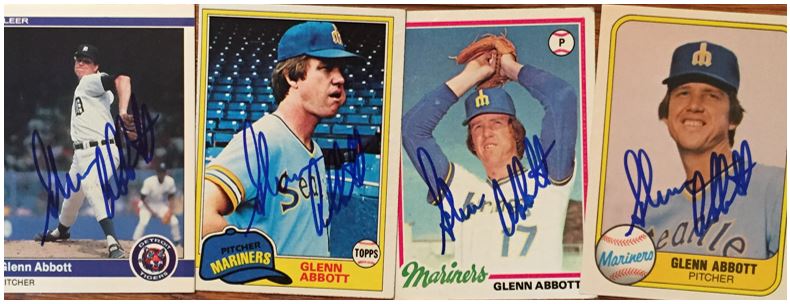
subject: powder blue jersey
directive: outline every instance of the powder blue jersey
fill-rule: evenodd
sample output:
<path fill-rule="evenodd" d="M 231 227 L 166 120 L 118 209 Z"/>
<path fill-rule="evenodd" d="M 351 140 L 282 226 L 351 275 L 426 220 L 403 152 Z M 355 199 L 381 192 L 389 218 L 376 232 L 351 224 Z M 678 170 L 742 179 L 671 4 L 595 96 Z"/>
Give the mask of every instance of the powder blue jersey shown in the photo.
<path fill-rule="evenodd" d="M 720 214 L 718 221 L 711 225 L 701 238 L 694 233 L 694 225 L 691 194 L 687 191 L 672 197 L 666 206 L 648 209 L 645 230 L 651 235 L 658 251 L 719 256 L 766 259 L 772 256 L 778 251 L 780 234 L 781 217 L 783 212 L 784 171 L 780 168 L 757 164 L 753 169 L 746 196 L 738 195 L 730 206 L 727 214 Z M 706 187 L 705 216 L 709 214 L 711 195 L 710 187 Z M 736 186 L 729 184 L 727 198 L 731 197 Z M 698 197 L 697 211 L 699 215 L 701 203 Z"/>
<path fill-rule="evenodd" d="M 307 149 L 280 117 L 273 114 L 265 116 L 251 125 L 255 135 L 247 128 L 236 134 L 228 145 L 207 167 L 206 178 L 220 187 L 230 199 L 234 211 L 225 218 L 230 225 L 245 229 L 252 223 L 251 227 L 262 230 L 273 240 L 278 255 L 329 257 L 328 242 L 328 229 L 322 226 L 329 215 L 325 167 L 322 151 L 313 140 L 312 150 Z M 256 151 L 254 139 L 258 141 L 260 155 L 256 158 Z M 256 212 L 256 204 L 262 204 L 263 212 Z M 268 166 L 264 150 L 264 146 L 268 146 Z M 245 160 L 245 144 L 244 133 L 246 133 L 247 155 Z M 266 145 L 259 138 L 258 134 L 264 134 Z"/>

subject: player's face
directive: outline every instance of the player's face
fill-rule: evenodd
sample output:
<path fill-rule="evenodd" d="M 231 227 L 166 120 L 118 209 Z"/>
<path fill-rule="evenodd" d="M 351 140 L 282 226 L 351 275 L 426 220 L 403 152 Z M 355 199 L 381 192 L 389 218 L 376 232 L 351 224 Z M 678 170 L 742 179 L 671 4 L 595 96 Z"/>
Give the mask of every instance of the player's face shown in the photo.
<path fill-rule="evenodd" d="M 334 116 L 338 110 L 346 101 L 346 95 L 344 87 L 345 80 L 342 74 L 340 61 L 334 60 L 322 60 L 314 58 L 308 58 L 307 71 L 304 79 L 296 82 L 298 94 L 303 102 L 306 111 L 321 118 Z"/>
<path fill-rule="evenodd" d="M 516 146 L 514 140 L 513 130 L 510 126 L 510 116 L 505 114 L 482 114 L 475 117 L 469 123 L 476 154 L 483 163 L 500 164 L 509 163 L 516 154 Z"/>
<path fill-rule="evenodd" d="M 84 76 L 92 74 L 97 73 L 99 67 L 92 59 L 88 58 L 81 57 L 79 58 L 74 58 L 74 71 L 79 80 Z"/>
<path fill-rule="evenodd" d="M 728 131 L 735 129 L 736 125 L 729 123 L 729 97 L 725 92 L 718 88 L 709 84 L 692 82 L 681 85 L 671 91 L 669 100 L 668 117 L 664 120 L 672 137 L 680 150 L 696 153 L 709 153 L 713 151 L 723 153 L 729 150 Z"/>

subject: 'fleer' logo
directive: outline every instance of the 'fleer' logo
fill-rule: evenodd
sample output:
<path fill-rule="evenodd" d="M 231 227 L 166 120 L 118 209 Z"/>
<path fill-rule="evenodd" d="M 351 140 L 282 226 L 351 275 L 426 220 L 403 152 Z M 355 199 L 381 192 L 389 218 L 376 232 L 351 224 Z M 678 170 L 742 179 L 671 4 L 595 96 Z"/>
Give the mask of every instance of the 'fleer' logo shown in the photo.
<path fill-rule="evenodd" d="M 711 66 L 712 62 L 712 53 L 707 50 L 707 43 L 704 42 L 700 44 L 700 48 L 698 51 L 694 52 L 692 56 L 692 60 L 691 64 L 695 66 L 699 65 L 703 65 L 707 67 Z"/>
<path fill-rule="evenodd" d="M 149 235 L 141 238 L 134 246 L 130 255 L 130 265 L 135 275 L 143 279 L 150 281 L 159 281 L 171 276 L 175 271 L 177 264 L 177 254 L 175 250 L 175 246 L 166 238 L 158 235 Z"/>
<path fill-rule="evenodd" d="M 479 90 L 479 94 L 475 99 L 475 104 L 476 108 L 478 108 L 489 105 L 490 103 L 489 97 L 486 95 L 484 95 L 482 90 Z"/>
<path fill-rule="evenodd" d="M 341 45 L 343 44 L 342 39 L 340 33 L 337 28 L 334 24 L 332 24 L 333 30 L 331 34 L 332 36 L 332 41 L 336 44 Z"/>

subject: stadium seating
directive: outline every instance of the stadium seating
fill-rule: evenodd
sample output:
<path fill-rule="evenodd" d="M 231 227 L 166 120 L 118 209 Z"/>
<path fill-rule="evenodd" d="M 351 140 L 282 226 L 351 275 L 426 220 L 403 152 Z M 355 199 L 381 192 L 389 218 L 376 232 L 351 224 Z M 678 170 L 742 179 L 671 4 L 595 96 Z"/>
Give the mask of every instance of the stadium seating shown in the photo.
<path fill-rule="evenodd" d="M 361 239 L 376 239 L 377 206 L 380 188 L 381 163 L 380 159 L 384 79 L 383 41 L 379 38 L 371 38 L 364 29 L 356 33 L 344 34 L 343 38 L 348 50 L 363 57 L 359 65 L 346 67 L 344 71 L 347 100 L 335 116 L 322 119 L 316 127 L 312 137 L 322 150 L 327 162 L 331 159 L 339 159 L 346 162 L 327 169 L 330 173 L 344 165 L 353 165 L 354 160 L 347 155 L 355 155 L 351 148 L 362 150 L 365 163 L 364 185 L 356 186 L 353 197 L 334 219 L 345 224 L 333 228 L 330 250 L 332 257 L 350 257 L 351 251 L 349 247 Z M 253 122 L 277 110 L 271 77 L 273 69 L 277 65 L 276 50 L 280 35 L 290 25 L 273 23 L 263 27 L 253 19 L 248 22 L 220 19 L 212 20 L 209 36 L 208 73 L 206 88 L 206 135 L 205 159 L 207 163 L 216 158 L 222 150 L 244 126 L 246 122 Z M 356 143 L 355 136 L 359 136 L 362 144 L 358 147 L 349 147 L 349 142 Z M 347 190 L 350 186 L 350 177 L 344 182 Z M 355 227 L 344 232 L 342 227 Z"/>

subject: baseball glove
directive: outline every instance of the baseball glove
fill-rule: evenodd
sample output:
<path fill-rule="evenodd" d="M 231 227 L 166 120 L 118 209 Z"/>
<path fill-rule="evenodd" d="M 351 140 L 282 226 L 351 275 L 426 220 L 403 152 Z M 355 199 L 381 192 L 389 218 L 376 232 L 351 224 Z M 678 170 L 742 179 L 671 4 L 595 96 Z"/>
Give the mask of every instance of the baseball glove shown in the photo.
<path fill-rule="evenodd" d="M 127 114 L 121 114 L 121 123 L 122 121 L 121 129 L 123 130 L 126 137 L 127 138 L 132 141 L 136 140 L 138 136 L 136 127 L 134 123 L 134 119 L 133 115 Z"/>
<path fill-rule="evenodd" d="M 504 73 L 501 68 L 501 56 L 507 54 L 512 54 L 516 60 L 516 49 L 513 43 L 503 35 L 486 34 L 481 38 L 471 43 L 460 52 L 455 59 L 457 64 L 464 64 L 478 57 L 487 53 L 494 53 L 494 65 L 495 73 L 487 79 L 483 80 L 478 84 L 477 89 L 483 89 L 501 86 L 510 79 Z"/>

